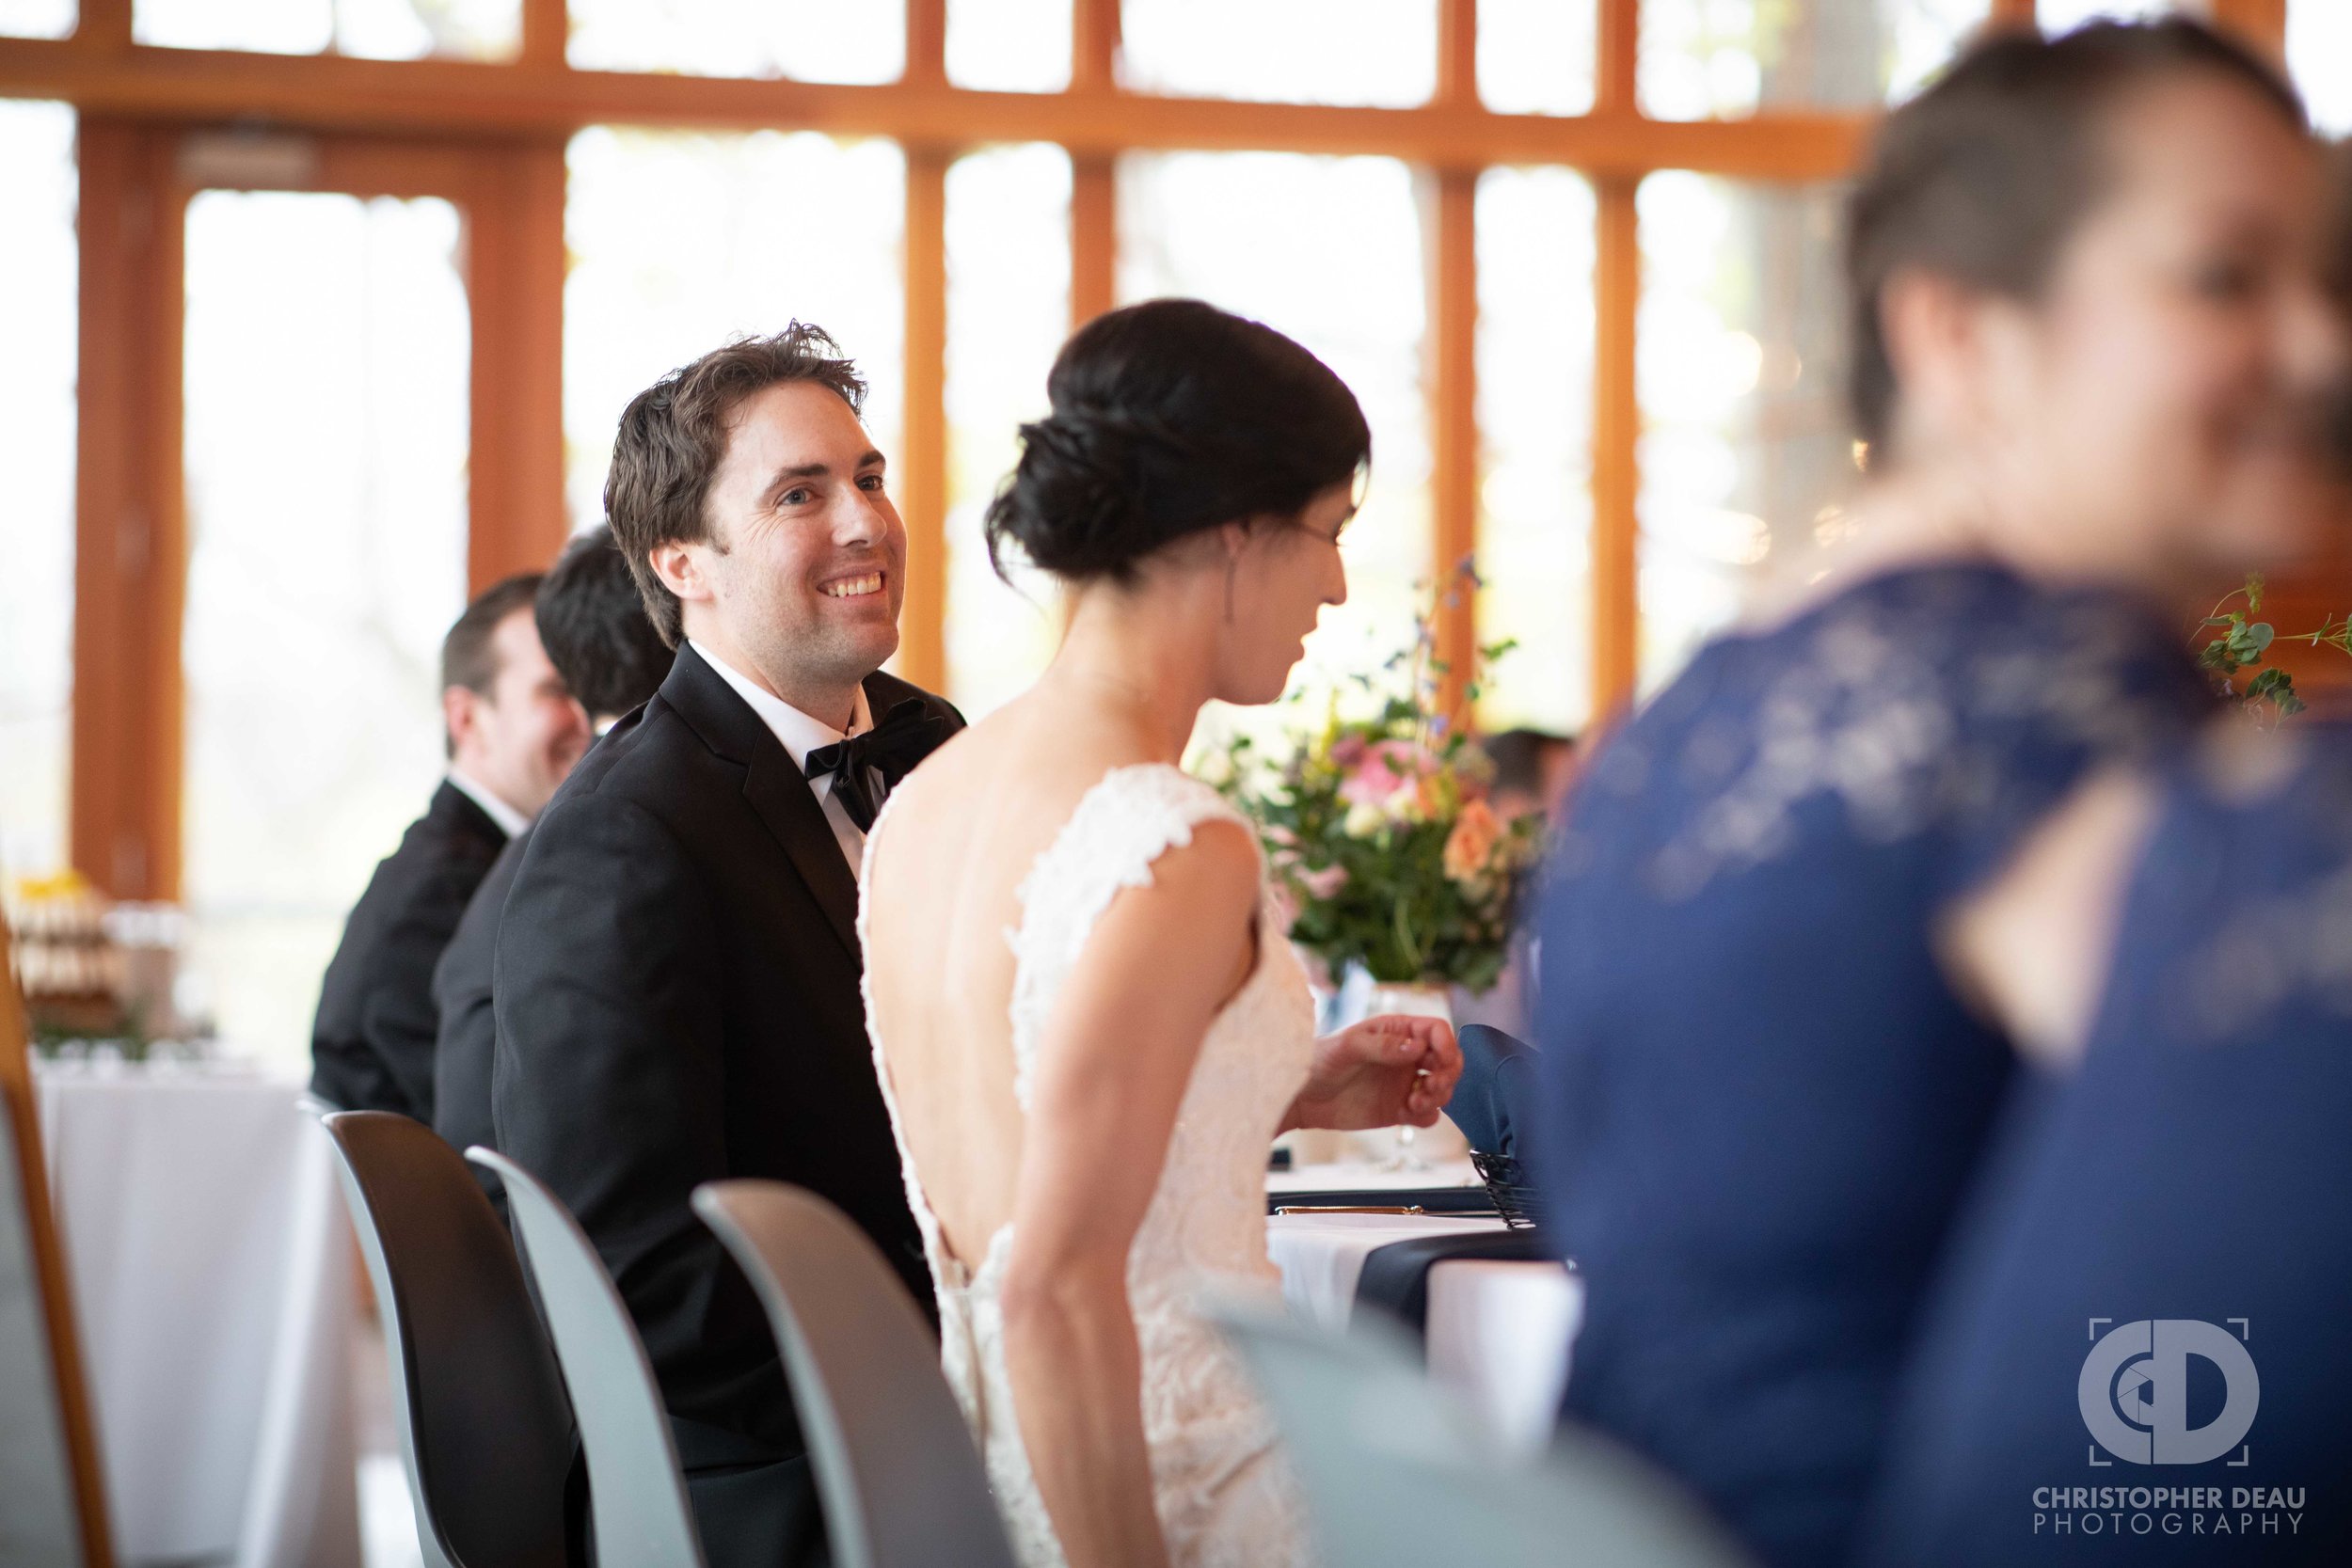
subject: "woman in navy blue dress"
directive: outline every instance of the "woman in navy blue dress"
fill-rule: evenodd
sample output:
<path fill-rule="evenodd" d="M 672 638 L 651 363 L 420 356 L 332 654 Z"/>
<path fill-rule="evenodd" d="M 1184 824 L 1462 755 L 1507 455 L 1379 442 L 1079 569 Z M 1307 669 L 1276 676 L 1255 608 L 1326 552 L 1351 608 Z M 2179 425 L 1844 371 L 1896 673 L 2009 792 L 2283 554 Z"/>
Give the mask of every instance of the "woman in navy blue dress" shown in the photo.
<path fill-rule="evenodd" d="M 1875 1473 L 1895 1378 L 1926 1285 L 2013 1073 L 2013 1044 L 1979 1009 L 1980 922 L 2024 843 L 2093 772 L 2174 744 L 2215 705 L 2185 655 L 2182 607 L 2203 589 L 2303 551 L 2326 513 L 2323 399 L 2342 362 L 2338 325 L 2321 284 L 2323 162 L 2293 95 L 2266 67 L 2196 24 L 2174 23 L 1990 40 L 1888 120 L 1851 200 L 1848 258 L 1856 327 L 1855 411 L 1871 453 L 1855 555 L 1788 601 L 1711 644 L 1598 753 L 1568 808 L 1545 908 L 1540 1009 L 1549 1131 L 1538 1156 L 1563 1248 L 1581 1265 L 1589 1296 L 1567 1389 L 1567 1414 L 1617 1435 L 1686 1480 L 1770 1562 L 1811 1567 L 1844 1558 Z"/>
<path fill-rule="evenodd" d="M 2344 1319 L 2352 1295 L 2352 729 L 2311 726 L 2234 737 L 2226 755 L 2170 771 L 2125 902 L 2112 970 L 2079 1071 L 2041 1087 L 1965 1229 L 1899 1411 L 1869 1560 L 1883 1565 L 2265 1563 L 2352 1561 L 2352 1362 Z M 2097 857 L 2079 857 L 2073 879 L 2107 877 Z"/>

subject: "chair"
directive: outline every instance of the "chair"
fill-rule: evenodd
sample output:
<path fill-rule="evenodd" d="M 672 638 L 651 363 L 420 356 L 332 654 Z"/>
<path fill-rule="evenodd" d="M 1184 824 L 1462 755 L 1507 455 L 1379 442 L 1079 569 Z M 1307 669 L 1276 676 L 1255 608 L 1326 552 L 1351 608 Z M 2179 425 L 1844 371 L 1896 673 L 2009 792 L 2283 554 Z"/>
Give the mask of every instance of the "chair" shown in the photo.
<path fill-rule="evenodd" d="M 408 1117 L 384 1112 L 336 1112 L 322 1118 L 338 1156 L 340 1174 L 381 1314 L 394 1405 L 426 1568 L 564 1568 L 567 1560 L 565 1488 L 574 1445 L 570 1406 L 508 1238 L 461 1158 L 427 1128 Z"/>
<path fill-rule="evenodd" d="M 589 1475 L 589 1493 L 596 1560 L 610 1568 L 703 1568 L 704 1560 L 671 1429 L 649 1358 L 619 1293 L 589 1240 L 564 1205 L 537 1179 L 502 1154 L 476 1146 L 466 1157 L 501 1179 L 526 1267 L 535 1283 L 579 1422 Z"/>
<path fill-rule="evenodd" d="M 702 1185 L 693 1195 L 694 1209 L 732 1253 L 762 1300 L 778 1341 L 822 1500 L 835 1568 L 922 1568 L 949 1561 L 962 1568 L 1012 1568 L 1013 1559 L 968 1429 L 939 1367 L 936 1341 L 897 1275 L 866 1236 L 834 1206 L 805 1190 L 766 1180 L 731 1180 Z"/>
<path fill-rule="evenodd" d="M 1214 1314 L 1250 1367 L 1277 1418 L 1329 1568 L 1421 1568 L 1431 1562 L 1477 1563 L 1482 1568 L 1551 1568 L 1569 1560 L 1583 1568 L 1745 1568 L 1749 1561 L 1692 1503 L 1649 1467 L 1597 1437 L 1565 1431 L 1549 1455 L 1532 1463 L 1512 1461 L 1470 1411 L 1430 1384 L 1399 1331 L 1371 1323 L 1336 1337 L 1258 1307 L 1226 1305 Z"/>

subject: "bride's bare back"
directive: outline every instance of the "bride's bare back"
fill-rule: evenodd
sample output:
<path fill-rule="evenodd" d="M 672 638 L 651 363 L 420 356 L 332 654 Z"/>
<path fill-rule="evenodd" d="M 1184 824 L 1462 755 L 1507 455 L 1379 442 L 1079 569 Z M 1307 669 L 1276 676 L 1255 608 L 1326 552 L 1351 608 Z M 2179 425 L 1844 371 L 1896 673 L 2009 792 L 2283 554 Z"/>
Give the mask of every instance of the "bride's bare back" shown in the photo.
<path fill-rule="evenodd" d="M 1088 791 L 1114 768 L 1158 760 L 1151 737 L 1114 708 L 1089 709 L 1038 688 L 955 737 L 897 788 L 868 868 L 866 961 L 872 1013 L 868 1023 L 881 1048 L 916 1173 L 950 1253 L 969 1269 L 979 1268 L 992 1238 L 1013 1218 L 1025 1118 L 1016 1101 L 1010 1016 L 1016 960 L 1007 935 L 1023 918 L 1018 890 Z"/>

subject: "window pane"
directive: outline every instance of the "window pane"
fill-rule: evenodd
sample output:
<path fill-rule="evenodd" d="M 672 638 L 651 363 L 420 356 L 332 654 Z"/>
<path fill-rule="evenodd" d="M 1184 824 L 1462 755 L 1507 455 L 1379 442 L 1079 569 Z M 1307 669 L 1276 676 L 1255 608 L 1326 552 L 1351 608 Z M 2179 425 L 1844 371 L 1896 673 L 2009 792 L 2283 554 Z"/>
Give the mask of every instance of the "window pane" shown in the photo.
<path fill-rule="evenodd" d="M 1526 724 L 1564 733 L 1581 728 L 1588 718 L 1590 689 L 1590 457 L 1593 335 L 1594 198 L 1586 179 L 1567 169 L 1495 168 L 1480 178 L 1476 208 L 1478 277 L 1477 407 L 1481 437 L 1478 631 L 1482 643 L 1514 639 L 1518 646 L 1492 667 L 1477 717 L 1488 731 Z"/>
<path fill-rule="evenodd" d="M 2352 7 L 2342 0 L 2294 0 L 2287 8 L 2286 55 L 2292 75 L 2307 102 L 2315 125 L 2327 135 L 2341 136 L 2352 133 Z"/>
<path fill-rule="evenodd" d="M 1810 545 L 1833 540 L 1856 470 L 1845 404 L 1844 293 L 1836 257 L 1842 188 L 1751 183 L 1677 171 L 1649 176 L 1637 196 L 1645 280 L 1637 329 L 1637 375 L 1645 429 L 1640 449 L 1641 675 L 1647 688 L 1672 674 L 1697 641 L 1733 617 L 1748 581 L 1768 561 L 1782 571 Z"/>
<path fill-rule="evenodd" d="M 874 84 L 896 81 L 903 74 L 905 55 L 903 0 L 570 0 L 569 62 L 576 68 L 629 71 L 666 71 L 718 77 L 784 77 L 815 82 Z"/>
<path fill-rule="evenodd" d="M 75 398 L 77 296 L 75 119 L 71 106 L 55 103 L 0 102 L 0 230 L 10 237 L 0 252 L 0 475 L 5 475 L 7 500 L 0 512 L 0 888 L 14 877 L 47 875 L 66 864 L 72 621 L 73 600 Z"/>
<path fill-rule="evenodd" d="M 1638 91 L 1644 111 L 1655 118 L 1678 120 L 1740 117 L 1765 107 L 1854 107 L 1906 96 L 1945 62 L 1989 12 L 1988 0 L 1810 0 L 1780 6 L 1758 0 L 1642 0 Z"/>
<path fill-rule="evenodd" d="M 444 765 L 437 676 L 438 642 L 465 601 L 469 329 L 457 210 L 440 199 L 364 201 L 335 194 L 200 192 L 187 211 L 185 451 L 190 548 L 183 648 L 186 685 L 183 888 L 190 913 L 187 968 L 226 1037 L 239 1048 L 290 1062 L 303 1055 L 320 980 L 348 910 L 406 824 L 421 813 Z"/>
<path fill-rule="evenodd" d="M 947 171 L 946 218 L 947 308 L 946 397 L 950 449 L 946 629 L 949 694 L 969 718 L 977 718 L 1024 689 L 1043 671 L 1059 641 L 1058 594 L 1042 573 L 1014 571 L 1014 586 L 1000 580 L 989 563 L 981 529 L 982 513 L 1018 457 L 1017 425 L 1046 411 L 1046 372 L 1068 330 L 1070 163 L 1058 146 L 1028 145 L 987 150 L 960 159 Z"/>
<path fill-rule="evenodd" d="M 77 17 L 77 0 L 0 0 L 0 36 L 60 39 L 70 36 L 74 29 Z"/>
<path fill-rule="evenodd" d="M 2155 18 L 2184 10 L 2202 16 L 2208 8 L 2201 5 L 2180 5 L 2171 0 L 2040 0 L 2036 8 L 2037 24 L 2045 35 L 2054 36 L 2070 30 L 2094 19 L 2106 18 L 2125 20 Z"/>
<path fill-rule="evenodd" d="M 1164 295 L 1196 296 L 1285 331 L 1325 360 L 1359 398 L 1373 431 L 1371 490 L 1343 541 L 1348 603 L 1324 611 L 1300 673 L 1310 687 L 1373 671 L 1409 641 L 1422 585 L 1432 581 L 1428 411 L 1422 375 L 1426 300 L 1420 215 L 1413 174 L 1396 159 L 1263 152 L 1129 154 L 1119 166 L 1120 295 L 1128 301 Z"/>
<path fill-rule="evenodd" d="M 1120 79 L 1131 89 L 1179 96 L 1403 107 L 1428 102 L 1436 81 L 1436 0 L 1123 0 Z"/>
<path fill-rule="evenodd" d="M 1477 71 L 1481 99 L 1495 112 L 1573 116 L 1588 113 L 1593 105 L 1597 22 L 1595 0 L 1480 0 L 1478 10 Z"/>
<path fill-rule="evenodd" d="M 436 57 L 495 60 L 515 58 L 520 45 L 520 0 L 134 0 L 134 37 L 140 44 L 294 54 L 335 52 L 366 57 L 400 59 Z"/>
<path fill-rule="evenodd" d="M 947 77 L 954 86 L 985 90 L 1052 92 L 1066 89 L 1071 78 L 1073 0 L 948 0 L 945 56 Z"/>
<path fill-rule="evenodd" d="M 839 141 L 815 133 L 702 135 L 596 127 L 579 133 L 570 145 L 565 235 L 573 261 L 565 290 L 564 365 L 568 496 L 574 527 L 596 523 L 617 420 L 628 401 L 666 372 L 738 336 L 776 332 L 795 319 L 825 327 L 870 383 L 866 420 L 883 453 L 896 459 L 902 389 L 904 163 L 897 145 L 881 140 Z"/>

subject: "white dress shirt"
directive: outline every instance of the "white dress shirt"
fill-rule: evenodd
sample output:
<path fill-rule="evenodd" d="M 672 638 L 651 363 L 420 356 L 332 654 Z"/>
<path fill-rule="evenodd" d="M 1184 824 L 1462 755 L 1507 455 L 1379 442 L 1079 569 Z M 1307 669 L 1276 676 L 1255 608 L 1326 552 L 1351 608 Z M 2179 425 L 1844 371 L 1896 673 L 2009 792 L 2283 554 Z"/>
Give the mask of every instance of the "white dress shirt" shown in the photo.
<path fill-rule="evenodd" d="M 531 818 L 457 768 L 452 766 L 447 774 L 448 782 L 470 800 L 486 814 L 510 840 L 519 835 L 529 827 Z"/>
<path fill-rule="evenodd" d="M 862 686 L 856 690 L 850 726 L 847 732 L 839 731 L 784 702 L 732 667 L 700 642 L 690 639 L 690 645 L 746 702 L 786 750 L 796 770 L 804 770 L 808 753 L 873 728 L 869 705 Z M 834 778 L 829 773 L 807 781 L 853 874 L 862 872 L 865 836 L 834 792 Z"/>

